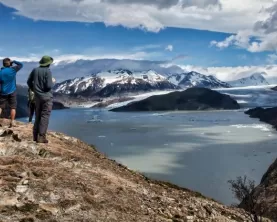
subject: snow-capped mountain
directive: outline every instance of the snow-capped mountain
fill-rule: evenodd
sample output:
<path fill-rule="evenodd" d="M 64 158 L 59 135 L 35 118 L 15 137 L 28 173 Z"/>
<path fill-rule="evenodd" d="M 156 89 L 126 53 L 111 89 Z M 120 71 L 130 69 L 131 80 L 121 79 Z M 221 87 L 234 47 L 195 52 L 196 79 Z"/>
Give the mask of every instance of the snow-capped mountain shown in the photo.
<path fill-rule="evenodd" d="M 220 80 L 215 77 L 211 75 L 207 76 L 193 71 L 191 72 L 171 75 L 168 79 L 170 82 L 182 88 L 193 87 L 197 87 L 216 88 L 227 88 L 231 87 L 228 83 L 220 81 Z"/>
<path fill-rule="evenodd" d="M 180 73 L 184 72 L 182 68 L 176 65 L 163 65 L 167 63 L 166 61 L 135 60 L 127 59 L 106 59 L 86 60 L 82 59 L 68 60 L 56 60 L 54 56 L 54 64 L 50 66 L 52 73 L 56 80 L 60 82 L 68 79 L 72 79 L 77 77 L 81 77 L 102 72 L 106 72 L 109 70 L 116 70 L 123 69 L 130 70 L 133 72 L 142 72 L 146 70 L 152 70 L 162 75 L 168 76 L 174 73 Z M 23 69 L 19 72 L 22 74 L 17 76 L 17 82 L 20 84 L 26 84 L 26 76 L 28 76 L 32 70 L 34 68 L 38 66 L 38 61 L 34 62 L 29 62 L 23 61 L 24 65 Z"/>
<path fill-rule="evenodd" d="M 263 75 L 263 73 L 256 73 L 252 75 L 248 77 L 247 77 L 232 81 L 228 82 L 232 87 L 239 87 L 250 86 L 254 86 L 269 85 L 269 83 Z"/>
<path fill-rule="evenodd" d="M 163 76 L 152 70 L 140 72 L 133 72 L 129 70 L 120 69 L 111 71 L 101 72 L 85 77 L 72 79 L 59 83 L 55 85 L 54 91 L 58 93 L 71 94 L 77 94 L 85 96 L 111 96 L 117 94 L 142 92 L 156 90 L 163 90 L 176 89 L 177 87 L 173 84 L 168 81 L 166 77 Z"/>

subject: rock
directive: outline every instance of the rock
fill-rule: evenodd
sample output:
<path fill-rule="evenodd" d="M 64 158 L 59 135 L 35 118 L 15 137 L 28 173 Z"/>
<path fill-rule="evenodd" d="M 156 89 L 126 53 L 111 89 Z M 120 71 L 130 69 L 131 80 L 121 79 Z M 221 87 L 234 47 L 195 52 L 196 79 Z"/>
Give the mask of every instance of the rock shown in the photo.
<path fill-rule="evenodd" d="M 17 185 L 16 188 L 16 193 L 24 193 L 28 190 L 28 186 L 26 185 Z"/>
<path fill-rule="evenodd" d="M 249 115 L 252 118 L 256 118 L 260 119 L 260 121 L 270 124 L 276 129 L 277 129 L 277 107 L 265 109 L 260 107 L 256 107 L 258 108 L 251 109 L 245 112 L 245 114 Z"/>
<path fill-rule="evenodd" d="M 62 102 L 54 101 L 53 104 L 53 110 L 59 110 L 63 109 L 67 109 L 69 108 L 63 105 L 65 104 L 60 103 Z"/>
<path fill-rule="evenodd" d="M 153 96 L 143 100 L 135 102 L 132 102 L 125 106 L 113 109 L 110 111 L 159 111 L 192 110 L 216 110 L 239 109 L 240 107 L 238 103 L 233 99 L 229 96 L 206 88 L 190 88 L 186 90 L 181 92 L 177 91 L 164 95 Z"/>
<path fill-rule="evenodd" d="M 194 216 L 186 216 L 185 221 L 186 222 L 193 222 L 194 220 Z"/>
<path fill-rule="evenodd" d="M 51 212 L 52 215 L 56 215 L 59 211 L 60 210 L 53 205 L 53 204 L 52 204 L 43 203 L 39 204 L 39 207 L 44 210 L 50 212 Z"/>
<path fill-rule="evenodd" d="M 1 138 L 0 149 L 0 221 L 79 221 L 96 221 L 100 222 L 117 221 L 149 222 L 160 221 L 196 221 L 217 222 L 246 221 L 244 214 L 240 209 L 230 208 L 223 205 L 192 191 L 165 182 L 152 180 L 123 166 L 107 158 L 93 147 L 88 145 L 77 139 L 58 133 L 51 132 L 47 136 L 50 141 L 49 145 L 37 144 L 32 141 L 32 126 L 18 123 L 18 127 L 14 128 L 12 134 L 22 135 L 20 143 L 14 141 L 13 137 L 9 135 Z M 208 206 L 212 214 L 208 214 L 204 206 Z M 9 120 L 1 120 L 4 125 L 8 124 Z M 191 214 L 194 217 L 186 217 Z"/>
<path fill-rule="evenodd" d="M 277 86 L 276 86 L 272 88 L 270 89 L 276 91 L 277 91 Z"/>

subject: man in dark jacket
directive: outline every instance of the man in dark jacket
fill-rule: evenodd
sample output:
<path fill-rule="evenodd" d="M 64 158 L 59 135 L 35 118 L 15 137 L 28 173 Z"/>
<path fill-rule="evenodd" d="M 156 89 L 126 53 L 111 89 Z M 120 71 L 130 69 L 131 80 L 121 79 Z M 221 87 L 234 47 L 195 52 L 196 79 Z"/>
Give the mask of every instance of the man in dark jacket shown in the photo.
<path fill-rule="evenodd" d="M 48 140 L 46 139 L 46 135 L 48 127 L 50 115 L 52 110 L 53 100 L 52 88 L 54 83 L 54 79 L 52 78 L 52 74 L 49 67 L 53 62 L 53 58 L 47 56 L 43 56 L 39 63 L 40 63 L 40 67 L 33 69 L 28 79 L 27 83 L 30 89 L 34 92 L 35 96 L 36 111 L 35 122 L 33 130 L 33 140 L 39 143 L 48 143 Z"/>
<path fill-rule="evenodd" d="M 13 61 L 9 58 L 5 58 L 3 61 L 3 67 L 1 68 L 0 75 L 0 83 L 1 87 L 0 98 L 0 115 L 2 114 L 2 110 L 6 108 L 7 104 L 10 109 L 10 116 L 11 120 L 10 124 L 10 128 L 14 126 L 14 121 L 16 114 L 17 101 L 16 96 L 16 75 L 19 70 L 23 68 L 23 64 L 17 61 Z M 14 63 L 17 66 L 13 66 Z"/>

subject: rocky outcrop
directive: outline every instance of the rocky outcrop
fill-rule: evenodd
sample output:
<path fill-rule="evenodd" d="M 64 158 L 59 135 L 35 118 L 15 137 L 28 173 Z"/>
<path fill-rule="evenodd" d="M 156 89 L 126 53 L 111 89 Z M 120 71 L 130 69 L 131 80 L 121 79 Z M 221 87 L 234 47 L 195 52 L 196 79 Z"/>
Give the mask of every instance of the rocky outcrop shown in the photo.
<path fill-rule="evenodd" d="M 239 109 L 240 107 L 238 103 L 233 99 L 229 96 L 206 88 L 190 88 L 184 91 L 178 93 L 178 91 L 163 95 L 153 96 L 143 100 L 136 102 L 131 103 L 125 106 L 113 109 L 110 111 L 160 111 L 183 110 L 216 110 L 225 109 L 223 110 L 232 109 Z"/>
<path fill-rule="evenodd" d="M 265 109 L 265 108 L 257 107 L 258 108 L 251 109 L 245 112 L 247 114 L 252 118 L 256 118 L 260 119 L 260 121 L 270 124 L 276 129 L 277 129 L 277 107 L 271 108 L 269 108 Z"/>
<path fill-rule="evenodd" d="M 238 221 L 247 221 L 243 215 L 243 211 L 238 209 L 224 206 L 195 192 L 163 182 L 151 180 L 113 161 L 108 159 L 94 148 L 78 140 L 59 133 L 50 132 L 48 138 L 50 142 L 48 145 L 38 144 L 32 141 L 32 126 L 19 123 L 17 127 L 11 130 L 4 127 L 10 122 L 2 119 L 0 133 L 0 221 L 11 221 L 15 222 L 32 221 L 97 221 L 101 222 L 124 221 L 153 222 L 180 221 L 217 221 L 221 222 Z"/>
<path fill-rule="evenodd" d="M 262 216 L 272 219 L 273 221 L 277 221 L 277 158 L 274 163 L 270 166 L 266 173 L 263 176 L 260 185 L 255 188 L 254 191 L 253 196 L 256 201 L 257 199 L 255 206 L 255 211 L 258 212 L 262 212 Z M 244 203 L 241 203 L 242 206 L 244 206 Z"/>
<path fill-rule="evenodd" d="M 277 86 L 274 87 L 270 89 L 273 89 L 271 90 L 277 91 Z"/>

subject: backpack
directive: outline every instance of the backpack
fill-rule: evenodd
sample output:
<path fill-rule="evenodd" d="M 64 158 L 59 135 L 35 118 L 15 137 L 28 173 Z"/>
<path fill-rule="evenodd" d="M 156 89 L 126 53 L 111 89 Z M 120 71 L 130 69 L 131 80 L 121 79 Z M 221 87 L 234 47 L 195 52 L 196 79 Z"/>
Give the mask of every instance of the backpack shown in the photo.
<path fill-rule="evenodd" d="M 30 89 L 28 89 L 28 101 L 31 102 L 35 102 L 34 96 L 35 96 L 33 91 Z"/>

